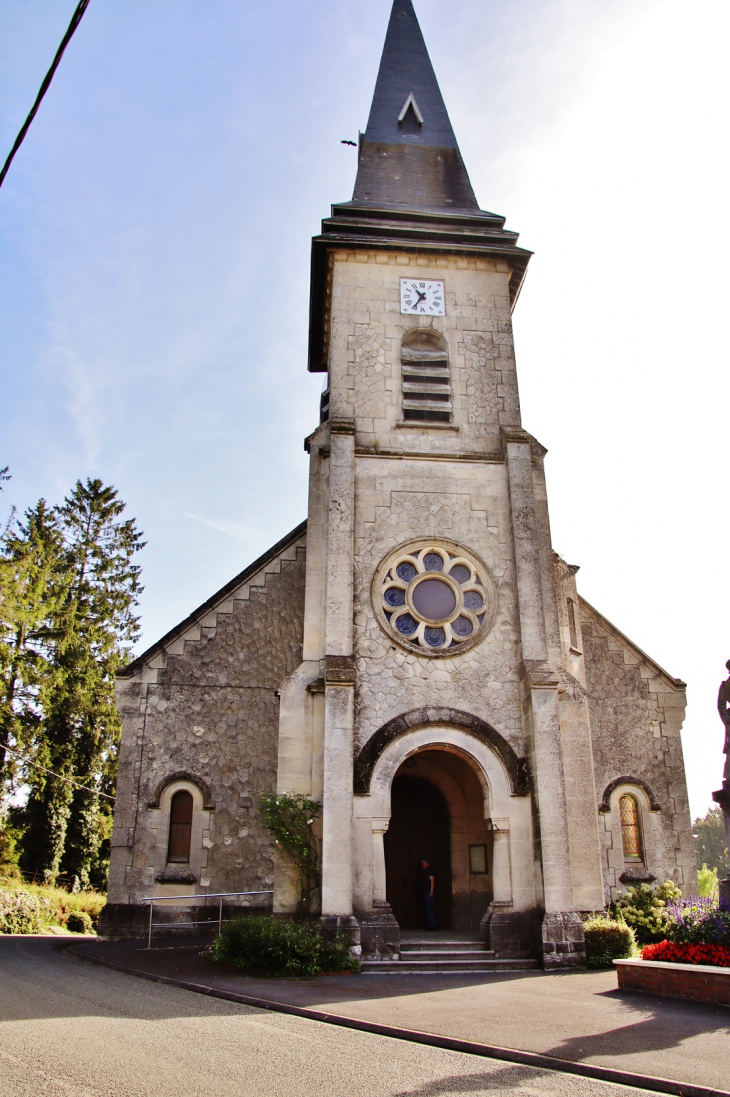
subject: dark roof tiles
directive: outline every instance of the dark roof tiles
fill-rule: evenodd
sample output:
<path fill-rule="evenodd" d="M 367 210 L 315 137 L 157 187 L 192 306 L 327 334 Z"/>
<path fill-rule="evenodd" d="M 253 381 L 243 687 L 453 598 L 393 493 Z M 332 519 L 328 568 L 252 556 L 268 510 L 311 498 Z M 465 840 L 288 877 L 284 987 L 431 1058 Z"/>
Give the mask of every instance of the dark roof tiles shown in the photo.
<path fill-rule="evenodd" d="M 456 139 L 411 0 L 394 0 L 367 127 L 361 141 L 358 171 L 353 198 L 353 203 L 421 210 L 431 209 L 478 210 L 478 205 Z"/>

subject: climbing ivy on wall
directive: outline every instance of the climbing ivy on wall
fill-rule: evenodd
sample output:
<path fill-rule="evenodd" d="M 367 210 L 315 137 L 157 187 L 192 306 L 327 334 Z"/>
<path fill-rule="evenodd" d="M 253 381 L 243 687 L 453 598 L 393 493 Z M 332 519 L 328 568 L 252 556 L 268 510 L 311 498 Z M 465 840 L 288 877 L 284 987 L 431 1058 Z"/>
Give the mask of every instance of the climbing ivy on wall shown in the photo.
<path fill-rule="evenodd" d="M 259 795 L 259 809 L 262 822 L 280 848 L 298 870 L 299 880 L 299 892 L 296 910 L 296 917 L 305 917 L 312 913 L 320 884 L 319 840 L 313 829 L 315 821 L 321 810 L 321 803 L 301 794 L 277 794 L 264 792 Z"/>

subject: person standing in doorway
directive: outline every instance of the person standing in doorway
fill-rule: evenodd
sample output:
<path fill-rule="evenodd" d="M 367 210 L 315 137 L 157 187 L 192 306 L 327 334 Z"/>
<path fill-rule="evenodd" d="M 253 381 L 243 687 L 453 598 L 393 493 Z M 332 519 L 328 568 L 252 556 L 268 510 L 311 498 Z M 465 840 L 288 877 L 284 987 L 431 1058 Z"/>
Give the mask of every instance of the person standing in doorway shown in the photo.
<path fill-rule="evenodd" d="M 421 868 L 419 872 L 419 890 L 423 899 L 425 910 L 427 928 L 435 931 L 438 927 L 434 907 L 435 876 L 428 860 L 424 858 L 421 862 Z"/>

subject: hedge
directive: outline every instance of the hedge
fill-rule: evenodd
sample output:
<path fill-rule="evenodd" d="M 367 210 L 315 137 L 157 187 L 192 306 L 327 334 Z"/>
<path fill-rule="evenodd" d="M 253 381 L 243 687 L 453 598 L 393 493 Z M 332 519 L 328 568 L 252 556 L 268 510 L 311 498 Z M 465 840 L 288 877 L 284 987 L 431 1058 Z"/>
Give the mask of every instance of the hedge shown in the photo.
<path fill-rule="evenodd" d="M 317 923 L 312 921 L 291 921 L 268 916 L 243 915 L 228 922 L 211 946 L 211 954 L 216 961 L 232 963 L 242 970 L 253 970 L 274 976 L 305 976 L 334 971 L 360 971 L 360 963 L 351 953 L 350 941 L 345 935 L 339 935 L 333 940 L 326 939 Z"/>
<path fill-rule="evenodd" d="M 625 922 L 600 915 L 588 919 L 584 924 L 587 962 L 588 967 L 601 967 L 610 966 L 613 960 L 633 956 L 637 951 L 636 943 L 633 931 Z"/>

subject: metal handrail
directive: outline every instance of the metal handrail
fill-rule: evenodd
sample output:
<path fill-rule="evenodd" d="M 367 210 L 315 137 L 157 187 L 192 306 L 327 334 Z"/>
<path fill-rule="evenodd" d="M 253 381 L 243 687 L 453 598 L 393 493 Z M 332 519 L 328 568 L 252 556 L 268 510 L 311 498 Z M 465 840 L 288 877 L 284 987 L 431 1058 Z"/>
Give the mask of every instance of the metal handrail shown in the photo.
<path fill-rule="evenodd" d="M 225 893 L 201 893 L 190 895 L 175 895 L 148 897 L 143 897 L 141 901 L 150 903 L 150 912 L 148 928 L 148 942 L 147 949 L 151 950 L 152 928 L 168 927 L 171 923 L 153 923 L 153 911 L 155 903 L 176 902 L 180 900 L 201 899 L 205 901 L 209 898 L 219 898 L 218 931 L 220 935 L 222 924 L 222 908 L 224 898 L 260 895 L 273 895 L 273 889 L 264 891 L 252 891 Z M 181 924 L 188 925 L 206 925 L 215 924 L 216 918 L 206 920 L 193 920 Z"/>

